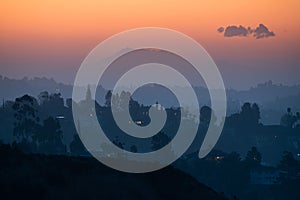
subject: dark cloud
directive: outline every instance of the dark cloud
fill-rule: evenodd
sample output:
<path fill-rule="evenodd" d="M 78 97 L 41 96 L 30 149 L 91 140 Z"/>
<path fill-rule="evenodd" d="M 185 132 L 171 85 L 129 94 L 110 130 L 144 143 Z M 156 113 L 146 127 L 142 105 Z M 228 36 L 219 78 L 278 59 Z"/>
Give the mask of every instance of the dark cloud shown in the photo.
<path fill-rule="evenodd" d="M 222 33 L 224 32 L 224 37 L 245 37 L 249 35 L 252 35 L 254 38 L 259 39 L 271 37 L 275 36 L 275 33 L 269 30 L 265 25 L 261 24 L 259 24 L 259 26 L 254 29 L 250 28 L 252 27 L 245 28 L 245 27 L 241 25 L 237 26 L 227 26 L 224 31 L 224 29 L 225 28 L 221 27 L 216 30 L 220 33 Z"/>
<path fill-rule="evenodd" d="M 261 24 L 259 24 L 259 26 L 253 31 L 254 35 L 253 36 L 257 39 L 265 38 L 275 36 L 274 32 L 270 31 L 269 30 L 265 25 Z"/>
<path fill-rule="evenodd" d="M 240 25 L 239 27 L 237 26 L 229 26 L 225 29 L 224 36 L 227 37 L 242 36 L 247 36 L 248 34 L 248 30 L 244 27 Z"/>
<path fill-rule="evenodd" d="M 220 27 L 216 30 L 220 33 L 222 33 L 224 30 L 224 28 L 222 27 Z"/>

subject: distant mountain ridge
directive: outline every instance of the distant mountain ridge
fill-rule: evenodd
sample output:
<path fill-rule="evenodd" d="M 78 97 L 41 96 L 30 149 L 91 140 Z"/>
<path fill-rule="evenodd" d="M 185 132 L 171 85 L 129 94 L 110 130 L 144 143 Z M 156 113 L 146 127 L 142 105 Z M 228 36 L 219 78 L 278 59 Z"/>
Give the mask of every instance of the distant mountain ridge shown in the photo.
<path fill-rule="evenodd" d="M 60 92 L 64 98 L 70 98 L 72 95 L 72 91 L 73 85 L 69 84 L 61 83 L 56 82 L 53 78 L 39 77 L 35 77 L 31 79 L 25 77 L 22 79 L 15 79 L 4 77 L 0 75 L 0 98 L 4 98 L 10 100 L 12 100 L 24 94 L 28 94 L 36 96 L 43 91 L 47 91 L 51 93 Z M 242 101 L 268 101 L 275 98 L 280 98 L 300 94 L 300 85 L 294 85 L 290 86 L 281 84 L 279 85 L 273 84 L 271 80 L 260 84 L 247 90 L 243 90 L 227 89 L 227 92 L 229 100 L 234 99 L 238 99 Z M 199 91 L 207 89 L 201 87 L 194 87 Z"/>

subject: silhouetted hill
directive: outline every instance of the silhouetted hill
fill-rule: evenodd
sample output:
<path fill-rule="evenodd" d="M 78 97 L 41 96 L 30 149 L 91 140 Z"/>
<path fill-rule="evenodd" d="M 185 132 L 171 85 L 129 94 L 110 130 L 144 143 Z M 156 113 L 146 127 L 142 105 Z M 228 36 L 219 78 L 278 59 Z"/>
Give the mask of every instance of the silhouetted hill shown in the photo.
<path fill-rule="evenodd" d="M 288 97 L 289 96 L 298 95 L 300 92 L 300 85 L 294 85 L 290 86 L 281 84 L 275 84 L 271 81 L 267 81 L 267 82 L 258 84 L 254 87 L 249 88 L 251 89 L 238 91 L 237 90 L 231 89 L 227 92 L 231 99 L 238 99 L 241 101 L 248 101 L 259 102 L 261 103 L 276 100 L 276 98 Z"/>
<path fill-rule="evenodd" d="M 92 158 L 60 156 L 30 155 L 25 155 L 16 150 L 12 150 L 8 145 L 2 145 L 0 149 L 0 189 L 1 199 L 103 199 L 199 199 L 226 199 L 222 196 L 211 189 L 198 182 L 190 176 L 171 167 L 166 168 L 155 172 L 143 174 L 132 174 L 119 172 L 109 168 Z"/>
<path fill-rule="evenodd" d="M 41 78 L 36 77 L 32 79 L 25 78 L 21 79 L 11 79 L 6 77 L 2 77 L 0 74 L 0 98 L 6 100 L 13 100 L 18 97 L 26 94 L 37 97 L 41 92 L 46 91 L 50 93 L 61 93 L 63 98 L 71 98 L 73 86 L 71 85 L 56 82 L 55 80 L 51 78 L 51 79 L 43 77 Z M 96 95 L 98 101 L 104 102 L 104 98 L 99 99 L 106 94 L 106 92 L 100 85 L 97 89 L 97 93 Z M 83 87 L 79 89 L 82 89 L 85 93 L 86 89 L 86 88 Z"/>
<path fill-rule="evenodd" d="M 1 98 L 3 98 L 7 100 L 13 100 L 17 97 L 26 94 L 37 96 L 40 92 L 45 91 L 52 93 L 60 91 L 65 97 L 70 97 L 72 93 L 72 86 L 61 83 L 57 83 L 54 79 L 49 79 L 44 77 L 42 78 L 36 78 L 38 77 L 31 79 L 26 78 L 20 79 L 12 79 L 5 77 L 1 77 L 0 75 L 0 84 Z"/>

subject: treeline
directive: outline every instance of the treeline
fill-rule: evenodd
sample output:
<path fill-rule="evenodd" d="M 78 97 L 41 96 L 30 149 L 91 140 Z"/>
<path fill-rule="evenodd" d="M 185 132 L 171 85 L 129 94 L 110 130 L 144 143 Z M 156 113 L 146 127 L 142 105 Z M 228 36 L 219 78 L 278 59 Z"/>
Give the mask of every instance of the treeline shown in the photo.
<path fill-rule="evenodd" d="M 228 196 L 235 198 L 248 200 L 255 199 L 300 199 L 300 193 L 298 187 L 300 183 L 300 163 L 291 152 L 284 151 L 280 162 L 274 167 L 264 165 L 262 161 L 263 156 L 256 147 L 252 147 L 247 153 L 244 160 L 238 152 L 225 153 L 225 152 L 214 150 L 206 157 L 199 160 L 197 152 L 183 157 L 174 163 L 174 166 L 191 175 L 199 181 L 204 183 L 213 188 L 219 192 L 224 192 Z"/>
<path fill-rule="evenodd" d="M 82 144 L 75 128 L 72 113 L 72 105 L 79 106 L 85 105 L 89 101 L 93 101 L 89 87 L 86 93 L 86 99 L 79 102 L 73 102 L 72 99 L 63 99 L 60 93 L 49 94 L 48 92 L 43 92 L 38 95 L 38 99 L 28 95 L 25 95 L 13 101 L 3 102 L 3 106 L 0 110 L 0 122 L 4 125 L 0 127 L 0 135 L 10 135 L 12 139 L 8 142 L 18 146 L 25 152 L 32 153 L 66 154 L 83 155 L 88 155 L 88 153 Z M 126 92 L 113 96 L 109 90 L 105 97 L 105 104 L 102 106 L 95 102 L 96 113 L 101 126 L 108 134 L 109 139 L 121 148 L 129 151 L 140 152 L 159 149 L 170 141 L 176 132 L 180 120 L 181 112 L 185 115 L 183 108 L 166 108 L 167 116 L 167 121 L 164 127 L 159 134 L 149 139 L 147 143 L 136 144 L 138 141 L 133 138 L 122 137 L 122 133 L 114 121 L 111 111 L 111 101 L 121 112 L 124 103 L 123 99 L 130 99 L 130 112 L 133 122 L 139 125 L 144 126 L 150 123 L 149 112 L 150 106 L 145 106 L 132 99 L 130 93 Z M 260 122 L 260 108 L 256 103 L 252 103 L 245 102 L 241 108 L 240 112 L 231 115 L 226 118 L 225 125 L 225 130 L 234 129 L 240 132 L 249 132 L 263 126 Z M 200 110 L 200 126 L 197 133 L 201 135 L 205 134 L 207 127 L 211 120 L 215 120 L 214 113 L 209 106 L 203 106 Z M 300 118 L 299 111 L 294 115 L 289 107 L 287 113 L 282 116 L 282 126 L 292 128 L 300 128 L 299 122 Z M 185 116 L 188 120 L 194 121 L 193 116 Z M 147 149 L 141 149 L 148 145 Z M 158 111 L 161 108 L 157 107 Z"/>

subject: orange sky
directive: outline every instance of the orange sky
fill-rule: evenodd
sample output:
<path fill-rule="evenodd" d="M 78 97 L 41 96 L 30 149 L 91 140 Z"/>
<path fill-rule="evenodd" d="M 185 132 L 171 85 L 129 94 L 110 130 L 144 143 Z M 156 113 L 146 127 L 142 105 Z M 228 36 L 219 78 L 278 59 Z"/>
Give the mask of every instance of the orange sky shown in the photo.
<path fill-rule="evenodd" d="M 109 0 L 96 1 L 78 0 L 28 0 L 24 1 L 11 0 L 0 2 L 0 52 L 2 56 L 0 62 L 0 74 L 8 74 L 4 65 L 22 65 L 13 59 L 19 59 L 23 64 L 40 66 L 38 75 L 44 73 L 43 61 L 55 65 L 64 65 L 68 59 L 78 58 L 71 64 L 77 69 L 85 55 L 100 41 L 111 35 L 127 29 L 148 26 L 157 26 L 175 29 L 189 35 L 200 42 L 216 60 L 232 59 L 237 56 L 241 62 L 255 59 L 259 60 L 261 55 L 265 58 L 279 57 L 285 54 L 281 60 L 283 63 L 291 58 L 297 57 L 300 45 L 300 0 L 251 0 L 247 1 L 223 0 L 186 0 L 182 1 L 170 0 L 125 0 L 121 1 Z M 265 24 L 270 30 L 275 32 L 276 37 L 259 40 L 252 38 L 225 38 L 215 30 L 220 26 L 237 25 L 250 26 L 254 28 L 261 23 Z M 39 57 L 40 61 L 34 61 L 33 57 Z M 55 72 L 49 76 L 55 76 Z"/>
<path fill-rule="evenodd" d="M 81 37 L 99 35 L 107 35 L 131 28 L 143 26 L 160 26 L 172 28 L 194 35 L 208 38 L 215 37 L 216 33 L 215 31 L 216 27 L 231 24 L 242 24 L 246 26 L 256 26 L 262 22 L 280 33 L 287 31 L 295 38 L 300 32 L 300 1 L 296 0 L 283 0 L 279 1 L 269 0 L 253 0 L 249 1 L 221 0 L 208 0 L 204 1 L 198 0 L 193 1 L 191 0 L 180 1 L 170 0 L 126 0 L 93 1 L 79 0 L 51 0 L 45 1 L 33 0 L 21 1 L 11 0 L 0 3 L 0 29 L 3 34 L 18 34 L 41 35 L 53 37 Z"/>

